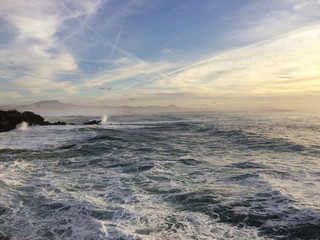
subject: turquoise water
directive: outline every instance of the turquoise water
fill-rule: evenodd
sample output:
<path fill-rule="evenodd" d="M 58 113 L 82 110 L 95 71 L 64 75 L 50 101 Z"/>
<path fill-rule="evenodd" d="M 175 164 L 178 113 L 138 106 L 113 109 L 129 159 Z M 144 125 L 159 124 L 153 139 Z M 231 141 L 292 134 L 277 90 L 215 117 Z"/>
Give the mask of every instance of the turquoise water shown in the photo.
<path fill-rule="evenodd" d="M 289 113 L 233 114 L 192 114 L 109 116 L 106 123 L 95 126 L 79 125 L 92 118 L 80 116 L 57 118 L 79 124 L 72 126 L 35 126 L 0 134 L 0 239 L 320 239 L 320 116 L 315 114 Z"/>

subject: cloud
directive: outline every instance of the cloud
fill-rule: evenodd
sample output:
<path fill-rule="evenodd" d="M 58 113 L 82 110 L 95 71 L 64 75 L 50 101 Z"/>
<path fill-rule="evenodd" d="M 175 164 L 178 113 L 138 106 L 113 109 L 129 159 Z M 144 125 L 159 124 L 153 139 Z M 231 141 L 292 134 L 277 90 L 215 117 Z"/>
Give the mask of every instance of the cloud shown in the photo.
<path fill-rule="evenodd" d="M 0 106 L 8 105 L 12 105 L 12 102 L 17 100 L 18 99 L 22 97 L 22 96 L 19 92 L 15 91 L 10 91 L 8 92 L 2 92 L 0 96 Z"/>
<path fill-rule="evenodd" d="M 92 101 L 122 104 L 146 105 L 151 104 L 166 105 L 174 103 L 178 105 L 214 107 L 218 109 L 225 109 L 229 106 L 246 106 L 254 110 L 258 105 L 271 106 L 277 102 L 282 108 L 291 107 L 298 104 L 293 97 L 312 95 L 320 92 L 320 74 L 318 66 L 320 59 L 318 52 L 320 52 L 320 25 L 309 26 L 243 47 L 229 50 L 222 53 L 187 62 L 172 62 L 168 61 L 156 62 L 139 62 L 135 64 L 126 58 L 116 62 L 112 70 L 106 70 L 88 78 L 83 86 L 89 87 L 100 86 L 106 83 L 112 83 L 113 89 L 112 94 L 93 97 Z M 306 97 L 309 105 L 316 98 Z M 127 100 L 134 98 L 134 102 Z"/>
<path fill-rule="evenodd" d="M 65 93 L 72 94 L 77 93 L 77 87 L 67 82 L 59 82 L 53 81 L 49 79 L 36 77 L 26 77 L 22 79 L 18 79 L 14 81 L 14 84 L 19 86 L 19 87 L 27 90 L 31 93 L 37 95 L 42 95 L 49 91 L 50 90 L 59 89 L 59 90 L 63 89 Z"/>
<path fill-rule="evenodd" d="M 235 30 L 235 32 L 231 35 L 229 40 L 238 41 L 244 43 L 251 43 L 255 41 L 260 41 L 264 39 L 268 39 L 275 36 L 278 36 L 309 25 L 310 23 L 319 22 L 320 18 L 318 13 L 320 5 L 320 1 L 316 0 L 302 1 L 298 0 L 286 1 L 271 0 L 269 1 L 255 1 L 245 7 L 238 13 L 239 17 L 242 21 L 242 27 Z"/>
<path fill-rule="evenodd" d="M 188 62 L 181 66 L 181 62 L 158 62 L 150 63 L 144 62 L 137 64 L 126 61 L 111 70 L 107 70 L 87 79 L 84 84 L 88 87 L 99 86 L 105 83 L 114 83 L 119 85 L 116 92 L 137 92 L 143 90 L 145 93 L 157 91 L 162 92 L 181 92 L 199 94 L 211 94 L 215 96 L 245 95 L 256 96 L 278 94 L 292 94 L 320 90 L 319 82 L 315 80 L 320 77 L 318 66 L 320 61 L 320 57 L 317 53 L 320 51 L 320 47 L 318 43 L 320 40 L 320 25 L 309 26 L 278 37 L 266 40 L 240 48 L 227 51 L 223 53 L 192 62 Z M 282 81 L 285 76 L 286 80 Z"/>
<path fill-rule="evenodd" d="M 94 79 L 90 80 L 87 84 L 98 85 L 108 81 L 115 82 L 125 79 L 131 79 L 131 83 L 125 82 L 121 92 L 134 94 L 130 97 L 135 99 L 134 105 L 156 104 L 163 105 L 175 103 L 181 106 L 186 105 L 194 106 L 199 105 L 223 109 L 227 106 L 246 106 L 254 110 L 257 105 L 272 106 L 276 101 L 280 108 L 289 108 L 306 104 L 310 107 L 316 107 L 312 103 L 315 99 L 315 94 L 320 93 L 320 71 L 318 65 L 320 61 L 320 45 L 320 25 L 314 25 L 297 30 L 290 33 L 237 49 L 227 51 L 221 54 L 208 57 L 204 59 L 188 63 L 181 67 L 176 63 L 146 63 L 135 66 L 129 66 L 106 72 Z M 116 101 L 129 104 L 127 95 L 118 95 L 96 97 L 95 101 Z M 142 83 L 143 95 L 139 90 L 142 86 L 137 84 Z M 302 100 L 300 96 L 308 96 Z M 159 72 L 163 72 L 164 78 Z"/>
<path fill-rule="evenodd" d="M 318 65 L 320 61 L 320 57 L 318 53 L 320 49 L 319 43 L 320 39 L 320 25 L 300 29 L 289 34 L 237 49 L 228 51 L 220 55 L 209 57 L 200 61 L 191 63 L 188 65 L 168 73 L 169 78 L 162 78 L 157 81 L 158 86 L 164 88 L 175 88 L 181 91 L 202 92 L 236 93 L 244 92 L 247 93 L 264 93 L 307 91 L 315 87 L 319 89 L 318 82 L 314 80 L 320 76 Z M 284 75 L 291 78 L 286 84 L 286 88 L 282 88 L 278 79 Z M 296 79 L 304 79 L 308 83 L 304 85 Z"/>
<path fill-rule="evenodd" d="M 171 68 L 172 67 L 171 63 L 153 63 L 155 64 L 145 62 L 141 62 L 137 64 L 133 64 L 130 62 L 124 61 L 125 65 L 123 66 L 102 72 L 93 77 L 86 80 L 85 85 L 88 86 L 94 86 L 101 85 L 105 83 L 116 82 L 122 80 L 130 80 L 129 85 L 133 84 L 133 87 L 137 82 L 141 82 L 142 79 L 145 84 L 151 82 L 152 78 L 161 76 L 166 78 L 166 74 L 163 71 Z M 124 84 L 128 85 L 128 81 Z"/>
<path fill-rule="evenodd" d="M 122 4 L 118 11 L 113 11 L 109 6 L 109 1 L 96 0 L 86 1 L 73 0 L 67 1 L 62 0 L 54 1 L 31 0 L 27 1 L 18 0 L 16 1 L 1 1 L 0 20 L 10 25 L 10 29 L 14 29 L 14 33 L 6 44 L 5 48 L 0 48 L 0 64 L 5 67 L 1 69 L 0 81 L 8 83 L 7 89 L 18 89 L 22 92 L 27 92 L 38 95 L 50 92 L 73 94 L 79 92 L 83 86 L 93 86 L 129 76 L 121 72 L 123 65 L 130 65 L 133 73 L 139 75 L 143 74 L 142 66 L 148 64 L 117 45 L 122 31 L 122 26 L 113 44 L 105 36 L 105 32 L 114 27 L 123 18 L 135 12 L 136 6 L 141 6 L 144 1 L 128 1 Z M 103 76 L 100 71 L 104 70 L 100 67 L 98 72 L 93 65 L 84 63 L 89 60 L 80 57 L 82 53 L 90 53 L 92 47 L 104 48 L 106 45 L 110 50 L 110 59 L 117 51 L 117 58 L 110 62 L 107 57 L 101 61 L 109 65 L 110 63 L 117 68 Z M 107 27 L 103 26 L 105 19 L 95 19 L 91 22 L 91 18 L 100 18 L 96 13 L 103 4 L 104 11 L 109 11 Z M 78 44 L 80 35 L 89 39 L 90 43 L 86 40 L 86 50 Z M 80 66 L 80 65 L 89 67 L 88 76 Z M 76 85 L 72 79 L 77 79 Z M 89 79 L 86 83 L 86 76 Z"/>
<path fill-rule="evenodd" d="M 192 102 L 195 98 L 194 104 L 212 104 L 213 98 L 236 98 L 276 96 L 283 97 L 320 92 L 319 79 L 320 43 L 320 18 L 318 12 L 320 4 L 319 0 L 301 1 L 297 0 L 289 1 L 285 0 L 255 1 L 234 10 L 235 18 L 241 20 L 238 25 L 226 22 L 232 18 L 227 13 L 217 22 L 226 23 L 229 27 L 221 40 L 227 42 L 218 54 L 215 46 L 209 47 L 213 53 L 203 50 L 207 55 L 197 55 L 192 49 L 196 49 L 197 42 L 192 43 L 196 47 L 189 47 L 191 43 L 180 38 L 182 46 L 189 50 L 185 53 L 173 44 L 159 44 L 153 48 L 147 45 L 141 54 L 134 54 L 136 44 L 129 41 L 140 41 L 147 44 L 146 39 L 141 39 L 134 29 L 122 28 L 125 21 L 131 26 L 137 26 L 149 14 L 143 14 L 134 19 L 126 20 L 129 16 L 151 10 L 163 5 L 143 0 L 134 1 L 72 0 L 63 0 L 51 1 L 33 0 L 25 1 L 21 0 L 9 1 L 0 0 L 0 21 L 10 29 L 10 34 L 0 40 L 2 44 L 0 48 L 0 81 L 2 85 L 1 94 L 6 91 L 17 92 L 22 96 L 34 95 L 46 97 L 48 93 L 66 97 L 76 95 L 96 96 L 96 100 L 119 100 L 124 101 L 135 98 L 135 105 L 144 101 L 150 102 L 153 96 L 155 103 L 172 104 L 174 100 L 183 103 Z M 165 26 L 157 23 L 160 31 L 166 32 Z M 217 28 L 204 36 L 210 38 Z M 129 51 L 120 44 L 127 45 L 133 48 Z M 123 44 L 123 38 L 128 38 L 128 45 Z M 112 91 L 107 91 L 106 85 L 112 87 Z M 212 25 L 208 24 L 205 32 L 209 25 L 218 28 L 218 24 Z M 152 48 L 155 52 L 145 53 Z M 195 13 L 190 8 L 190 14 Z M 173 32 L 172 38 L 176 37 Z"/>
<path fill-rule="evenodd" d="M 174 55 L 174 53 L 171 49 L 167 48 L 165 48 L 161 50 L 161 53 L 165 55 Z"/>
<path fill-rule="evenodd" d="M 25 41 L 29 39 L 33 39 L 41 41 L 41 45 L 42 44 L 50 45 L 53 44 L 53 36 L 56 32 L 56 30 L 59 26 L 61 22 L 57 19 L 53 17 L 42 18 L 36 19 L 32 19 L 28 17 L 20 16 L 13 16 L 7 18 L 8 21 L 18 29 L 19 35 L 17 41 Z"/>
<path fill-rule="evenodd" d="M 71 11 L 63 1 L 42 1 L 38 0 L 22 1 L 18 0 L 16 1 L 2 1 L 0 11 L 1 20 L 11 25 L 15 30 L 15 34 L 11 40 L 6 43 L 6 48 L 0 49 L 0 64 L 6 67 L 3 71 L 2 79 L 14 79 L 8 83 L 18 88 L 34 93 L 39 93 L 54 89 L 58 89 L 69 93 L 76 93 L 76 87 L 66 79 L 58 79 L 62 75 L 78 75 L 79 71 L 76 58 L 72 53 L 68 51 L 68 47 L 62 44 L 59 40 L 58 34 L 66 27 L 65 22 L 71 19 L 83 16 L 90 17 L 96 10 L 100 1 L 68 1 L 68 5 L 75 7 L 74 11 Z"/>

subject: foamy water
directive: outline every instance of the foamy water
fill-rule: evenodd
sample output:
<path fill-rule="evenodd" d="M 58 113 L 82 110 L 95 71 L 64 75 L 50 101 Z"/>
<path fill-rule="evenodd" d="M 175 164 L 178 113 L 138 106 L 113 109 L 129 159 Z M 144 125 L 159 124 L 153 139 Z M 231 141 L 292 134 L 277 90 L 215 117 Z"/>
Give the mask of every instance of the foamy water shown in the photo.
<path fill-rule="evenodd" d="M 320 150 L 319 138 L 320 120 L 319 115 L 310 115 L 286 113 L 254 115 L 236 114 L 225 114 L 118 116 L 101 117 L 101 125 L 87 126 L 30 126 L 27 131 L 15 130 L 0 134 L 0 239 L 277 239 L 318 239 L 320 232 L 320 166 L 319 162 Z M 87 118 L 79 117 L 78 122 L 85 122 Z"/>
<path fill-rule="evenodd" d="M 103 115 L 101 118 L 101 124 L 106 124 L 108 119 L 107 115 Z"/>
<path fill-rule="evenodd" d="M 19 130 L 24 131 L 28 129 L 28 123 L 27 122 L 23 122 L 20 124 L 18 124 L 16 128 Z"/>

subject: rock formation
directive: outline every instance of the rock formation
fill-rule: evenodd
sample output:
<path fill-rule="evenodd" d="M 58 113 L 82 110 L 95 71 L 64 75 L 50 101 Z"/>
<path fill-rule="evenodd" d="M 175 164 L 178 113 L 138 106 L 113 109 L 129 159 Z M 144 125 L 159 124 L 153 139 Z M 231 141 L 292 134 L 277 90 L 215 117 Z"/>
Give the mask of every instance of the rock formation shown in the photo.
<path fill-rule="evenodd" d="M 83 124 L 86 125 L 96 125 L 100 123 L 102 121 L 100 120 L 92 120 Z"/>
<path fill-rule="evenodd" d="M 7 131 L 14 129 L 16 126 L 18 124 L 22 122 L 21 113 L 17 111 L 13 110 L 11 111 L 0 111 L 0 132 Z"/>
<path fill-rule="evenodd" d="M 44 118 L 32 112 L 28 111 L 26 111 L 22 113 L 15 110 L 4 111 L 0 110 L 0 132 L 7 131 L 9 131 L 15 129 L 17 125 L 23 122 L 27 122 L 29 126 L 39 125 L 43 126 L 44 125 L 67 125 L 65 124 L 67 123 L 58 121 L 53 124 L 47 121 L 44 121 Z"/>

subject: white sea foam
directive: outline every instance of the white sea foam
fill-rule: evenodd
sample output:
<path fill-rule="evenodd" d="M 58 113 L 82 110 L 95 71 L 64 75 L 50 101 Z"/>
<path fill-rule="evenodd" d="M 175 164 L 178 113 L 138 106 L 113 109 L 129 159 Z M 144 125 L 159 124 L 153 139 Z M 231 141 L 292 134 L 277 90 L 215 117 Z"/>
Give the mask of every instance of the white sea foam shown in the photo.
<path fill-rule="evenodd" d="M 23 131 L 28 130 L 28 123 L 27 122 L 23 122 L 20 124 L 18 124 L 16 128 L 19 130 Z"/>
<path fill-rule="evenodd" d="M 0 147 L 35 149 L 49 148 L 49 151 L 0 151 L 0 209 L 3 213 L 0 217 L 5 220 L 0 227 L 3 235 L 19 239 L 114 239 L 271 239 L 261 229 L 266 229 L 277 238 L 284 238 L 277 235 L 277 229 L 288 230 L 288 234 L 298 229 L 300 223 L 312 226 L 319 223 L 319 172 L 318 155 L 312 154 L 306 156 L 305 152 L 288 150 L 293 144 L 280 138 L 266 137 L 267 143 L 263 137 L 266 130 L 260 126 L 268 126 L 245 121 L 239 125 L 237 120 L 216 117 L 215 122 L 192 124 L 193 128 L 181 130 L 179 122 L 174 123 L 177 128 L 161 128 L 158 122 L 147 122 L 123 116 L 122 118 L 112 117 L 107 124 L 91 126 L 62 126 L 30 127 L 28 131 L 15 130 L 0 134 Z M 51 148 L 75 144 L 76 147 L 57 149 Z M 258 223 L 263 224 L 260 229 L 255 227 L 256 214 Z M 270 148 L 270 142 L 275 145 L 280 142 L 280 147 Z M 104 131 L 113 128 L 118 130 L 114 131 Z M 265 222 L 265 216 L 272 216 Z M 304 134 L 309 137 L 307 129 Z M 159 137 L 153 138 L 156 133 Z M 258 137 L 253 140 L 253 135 Z"/>
<path fill-rule="evenodd" d="M 105 113 L 101 118 L 101 124 L 106 124 L 108 119 L 108 117 Z"/>
<path fill-rule="evenodd" d="M 12 131 L 6 132 L 1 133 L 0 144 L 0 149 L 8 148 L 9 149 L 32 149 L 36 150 L 43 149 L 60 147 L 66 144 L 77 143 L 75 142 L 81 141 L 89 137 L 93 137 L 94 133 L 87 131 L 78 131 L 78 129 L 85 128 L 84 126 L 38 126 L 28 127 L 22 126 L 22 129 L 17 129 Z"/>

